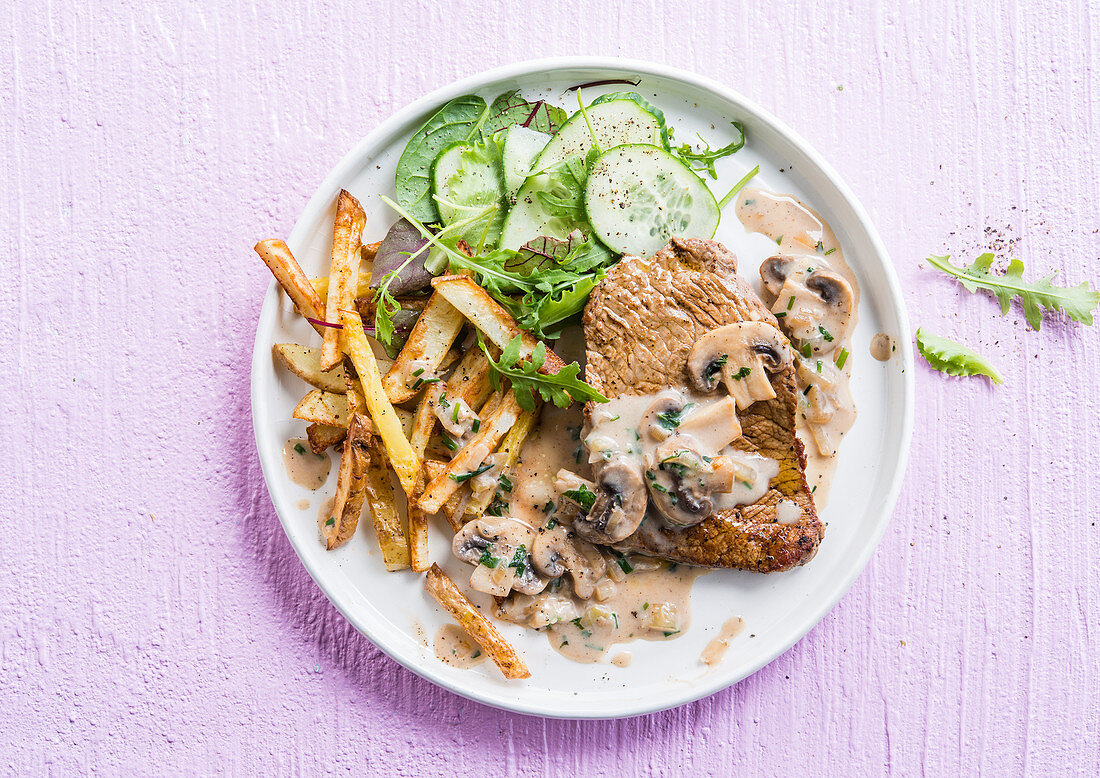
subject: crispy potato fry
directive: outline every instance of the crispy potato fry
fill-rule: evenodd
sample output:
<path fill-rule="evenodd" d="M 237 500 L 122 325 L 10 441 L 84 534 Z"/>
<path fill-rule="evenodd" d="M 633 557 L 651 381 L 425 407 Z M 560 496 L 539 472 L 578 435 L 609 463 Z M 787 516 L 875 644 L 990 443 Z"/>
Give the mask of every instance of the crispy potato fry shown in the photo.
<path fill-rule="evenodd" d="M 465 322 L 463 316 L 450 305 L 441 295 L 433 294 L 416 321 L 405 345 L 383 380 L 386 393 L 392 403 L 399 404 L 411 399 L 424 384 L 436 378 L 441 364 Z"/>
<path fill-rule="evenodd" d="M 371 517 L 387 572 L 406 569 L 410 566 L 409 548 L 406 530 L 397 507 L 394 490 L 389 477 L 388 458 L 380 438 L 376 436 L 371 439 L 370 450 L 370 461 L 368 469 L 366 491 Z"/>
<path fill-rule="evenodd" d="M 408 499 L 408 541 L 411 569 L 416 572 L 423 572 L 429 569 L 428 543 L 429 539 L 427 513 L 421 509 L 417 503 L 419 492 L 423 487 L 423 480 L 422 475 L 418 490 Z"/>
<path fill-rule="evenodd" d="M 349 425 L 350 415 L 346 395 L 327 392 L 318 389 L 314 389 L 307 393 L 295 408 L 292 414 L 294 418 L 325 425 L 347 429 Z"/>
<path fill-rule="evenodd" d="M 502 467 L 505 474 L 511 471 L 518 461 L 523 445 L 537 422 L 541 408 L 541 401 L 536 398 L 536 406 L 534 412 L 522 411 L 516 422 L 504 437 L 499 448 L 498 453 L 502 455 Z M 478 497 L 472 495 L 470 500 L 465 504 L 460 523 L 465 523 L 482 517 L 493 499 L 496 490 L 491 490 Z"/>
<path fill-rule="evenodd" d="M 311 423 L 306 430 L 308 442 L 313 453 L 321 454 L 346 439 L 347 429 L 316 423 Z"/>
<path fill-rule="evenodd" d="M 436 426 L 436 418 L 434 410 L 440 396 L 444 390 L 439 384 L 431 384 L 424 393 L 414 415 L 412 430 L 409 436 L 412 447 L 419 457 L 423 458 L 427 445 Z"/>
<path fill-rule="evenodd" d="M 454 373 L 447 381 L 446 390 L 448 396 L 461 399 L 472 408 L 476 409 L 482 406 L 488 397 L 491 390 L 490 379 L 490 368 L 488 360 L 480 348 L 474 347 L 467 351 L 459 363 Z"/>
<path fill-rule="evenodd" d="M 356 299 L 362 298 L 370 300 L 373 296 L 374 290 L 369 287 L 370 279 L 370 274 L 364 273 L 361 265 L 355 293 Z M 328 292 L 330 287 L 330 280 L 328 276 L 323 276 L 310 279 L 311 284 L 317 293 L 320 299 L 327 305 Z"/>
<path fill-rule="evenodd" d="M 521 336 L 522 344 L 521 355 L 525 357 L 530 355 L 539 342 L 534 336 L 518 327 L 511 315 L 471 278 L 464 276 L 451 275 L 436 277 L 431 282 L 436 292 L 444 297 L 498 348 L 504 349 L 516 335 Z M 557 374 L 566 363 L 551 350 L 547 348 L 546 359 L 539 371 L 545 374 Z"/>
<path fill-rule="evenodd" d="M 433 479 L 418 500 L 419 507 L 429 514 L 438 512 L 444 503 L 466 479 L 466 475 L 475 470 L 482 464 L 505 434 L 515 423 L 521 411 L 513 393 L 508 392 L 490 415 L 482 419 L 479 432 L 464 446 L 459 450 L 448 464 L 446 470 Z"/>
<path fill-rule="evenodd" d="M 462 593 L 454 583 L 437 565 L 433 564 L 426 577 L 426 588 L 430 595 L 441 605 L 486 652 L 499 668 L 506 678 L 517 679 L 530 677 L 530 673 L 522 659 L 515 650 L 496 629 L 492 624 Z"/>
<path fill-rule="evenodd" d="M 327 549 L 332 550 L 346 542 L 356 530 L 366 494 L 366 473 L 370 458 L 368 446 L 371 438 L 371 424 L 367 415 L 353 414 L 351 419 L 338 473 L 337 486 L 331 513 L 327 518 L 318 517 L 319 527 Z"/>
<path fill-rule="evenodd" d="M 273 355 L 282 365 L 308 383 L 319 389 L 331 392 L 340 392 L 345 390 L 344 370 L 340 367 L 328 372 L 322 371 L 320 364 L 321 350 L 292 343 L 283 343 L 273 346 Z"/>
<path fill-rule="evenodd" d="M 357 200 L 344 189 L 338 196 L 336 217 L 334 222 L 330 274 L 331 289 L 326 302 L 326 321 L 337 324 L 340 310 L 353 308 L 361 260 L 361 238 L 366 218 L 365 213 Z M 322 370 L 332 370 L 341 362 L 343 336 L 341 331 L 334 328 L 325 328 L 321 359 Z"/>
<path fill-rule="evenodd" d="M 422 483 L 420 459 L 409 443 L 400 418 L 386 395 L 376 361 L 364 331 L 362 321 L 357 312 L 341 309 L 339 315 L 349 354 L 363 387 L 366 402 L 371 418 L 383 441 L 389 458 L 406 494 L 411 498 L 418 493 Z"/>
<path fill-rule="evenodd" d="M 320 320 L 324 319 L 324 304 L 284 241 L 277 239 L 269 239 L 258 242 L 254 248 L 283 289 L 291 299 L 300 315 L 309 318 Z M 315 330 L 323 336 L 327 328 L 315 323 L 311 322 Z"/>
<path fill-rule="evenodd" d="M 411 436 L 414 420 L 414 414 L 403 408 L 394 408 L 395 412 L 399 420 L 401 426 L 402 432 L 407 439 Z"/>
<path fill-rule="evenodd" d="M 465 504 L 471 499 L 469 490 L 465 485 L 449 497 L 442 507 L 442 513 L 448 522 L 453 532 L 457 532 L 462 528 L 463 524 L 461 517 L 465 508 Z M 428 479 L 433 479 L 446 469 L 446 463 L 438 460 L 425 460 L 425 472 Z"/>
<path fill-rule="evenodd" d="M 361 245 L 362 262 L 372 262 L 376 259 L 377 252 L 381 245 L 382 241 L 376 241 L 376 242 Z"/>

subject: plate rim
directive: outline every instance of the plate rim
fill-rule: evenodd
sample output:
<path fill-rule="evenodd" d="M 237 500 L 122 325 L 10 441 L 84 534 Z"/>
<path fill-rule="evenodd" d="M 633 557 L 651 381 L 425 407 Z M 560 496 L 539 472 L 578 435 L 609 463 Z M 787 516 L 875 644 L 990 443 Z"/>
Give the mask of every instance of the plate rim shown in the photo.
<path fill-rule="evenodd" d="M 279 287 L 272 279 L 262 301 L 257 323 L 250 375 L 250 397 L 253 436 L 265 486 L 283 531 L 303 566 L 331 604 L 377 648 L 411 672 L 459 696 L 503 711 L 570 720 L 609 720 L 640 716 L 678 707 L 723 691 L 759 671 L 803 639 L 843 598 L 868 565 L 891 520 L 907 470 L 914 424 L 915 398 L 914 359 L 911 349 L 901 349 L 901 404 L 902 416 L 897 464 L 879 510 L 880 514 L 872 535 L 831 596 L 803 618 L 804 629 L 796 629 L 789 641 L 782 641 L 777 649 L 760 655 L 742 675 L 679 693 L 610 713 L 565 713 L 518 701 L 508 703 L 453 684 L 427 662 L 400 656 L 372 634 L 372 630 L 323 582 L 324 578 L 303 554 L 288 527 L 281 504 L 270 486 L 274 465 L 265 454 L 260 439 L 259 410 L 265 399 L 261 396 L 260 375 L 264 361 L 270 361 L 270 354 L 261 347 L 261 334 L 267 313 L 279 305 Z M 305 205 L 286 240 L 290 246 L 302 244 L 308 215 L 327 206 L 337 182 L 353 170 L 369 149 L 398 126 L 455 97 L 478 90 L 493 82 L 567 69 L 605 70 L 610 76 L 626 74 L 641 75 L 676 81 L 733 103 L 804 153 L 836 190 L 853 215 L 879 259 L 900 331 L 909 334 L 910 321 L 896 270 L 872 220 L 844 179 L 805 139 L 767 109 L 713 79 L 672 66 L 630 58 L 585 56 L 568 56 L 525 60 L 482 71 L 436 88 L 388 116 L 349 150 L 324 178 Z"/>

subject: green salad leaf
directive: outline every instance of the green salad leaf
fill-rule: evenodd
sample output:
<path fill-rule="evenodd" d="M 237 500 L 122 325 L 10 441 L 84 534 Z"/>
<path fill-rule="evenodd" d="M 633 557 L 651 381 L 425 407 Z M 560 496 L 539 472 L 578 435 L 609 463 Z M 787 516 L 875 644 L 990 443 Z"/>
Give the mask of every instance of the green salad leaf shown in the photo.
<path fill-rule="evenodd" d="M 1053 286 L 1050 282 L 1057 273 L 1033 282 L 1027 282 L 1022 277 L 1024 269 L 1022 262 L 1016 259 L 1012 260 L 1003 275 L 994 274 L 990 269 L 995 255 L 991 253 L 983 253 L 967 268 L 956 267 L 949 262 L 950 256 L 929 256 L 928 261 L 942 271 L 956 278 L 968 292 L 974 293 L 979 289 L 990 291 L 996 296 L 1003 314 L 1007 314 L 1014 296 L 1020 299 L 1027 322 L 1032 329 L 1039 330 L 1045 311 L 1061 310 L 1073 320 L 1089 325 L 1093 323 L 1093 310 L 1100 302 L 1100 294 L 1090 288 L 1088 282 L 1082 282 L 1079 286 L 1066 288 Z"/>
<path fill-rule="evenodd" d="M 732 123 L 740 135 L 738 139 L 718 149 L 712 149 L 709 143 L 702 136 L 698 136 L 703 148 L 697 151 L 687 142 L 671 149 L 672 153 L 679 157 L 689 168 L 698 171 L 706 171 L 713 180 L 718 178 L 714 163 L 719 159 L 731 155 L 744 147 L 746 138 L 743 125 L 736 121 Z"/>
<path fill-rule="evenodd" d="M 410 213 L 421 222 L 434 222 L 440 217 L 431 196 L 430 172 L 432 164 L 442 150 L 454 143 L 470 140 L 478 136 L 490 110 L 484 99 L 475 95 L 466 95 L 454 99 L 443 106 L 434 114 L 412 135 L 396 165 L 395 184 L 398 202 Z"/>
<path fill-rule="evenodd" d="M 935 370 L 954 376 L 963 376 L 984 375 L 998 385 L 1003 383 L 1003 378 L 999 373 L 984 357 L 954 341 L 942 337 L 924 333 L 919 327 L 916 334 L 918 350 Z"/>
<path fill-rule="evenodd" d="M 479 341 L 479 345 L 489 361 L 491 369 L 490 378 L 494 390 L 500 390 L 500 378 L 505 377 L 510 381 L 512 390 L 520 407 L 527 411 L 535 410 L 535 394 L 540 395 L 544 401 L 553 402 L 557 407 L 566 408 L 574 402 L 593 401 L 603 403 L 610 401 L 578 377 L 580 366 L 575 362 L 565 365 L 557 374 L 545 375 L 538 372 L 545 364 L 547 351 L 544 343 L 540 341 L 528 360 L 521 359 L 522 337 L 517 334 L 503 350 L 499 359 L 494 360 L 484 342 Z"/>
<path fill-rule="evenodd" d="M 483 134 L 489 135 L 516 125 L 552 135 L 567 121 L 568 115 L 565 110 L 542 100 L 531 102 L 524 99 L 517 89 L 498 95 L 490 107 L 489 115 L 482 129 Z"/>

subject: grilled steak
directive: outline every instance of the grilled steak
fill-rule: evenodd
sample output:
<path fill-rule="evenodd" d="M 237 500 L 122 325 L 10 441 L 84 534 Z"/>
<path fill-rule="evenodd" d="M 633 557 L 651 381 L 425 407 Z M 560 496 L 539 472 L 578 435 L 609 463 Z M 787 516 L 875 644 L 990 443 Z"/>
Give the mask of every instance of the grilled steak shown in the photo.
<path fill-rule="evenodd" d="M 593 292 L 583 315 L 587 350 L 586 381 L 606 396 L 653 394 L 667 387 L 687 387 L 686 361 L 692 345 L 704 333 L 727 324 L 755 319 L 777 326 L 776 320 L 744 279 L 736 273 L 736 257 L 717 242 L 694 239 L 674 239 L 651 259 L 628 257 L 614 267 Z M 739 568 L 759 572 L 780 571 L 803 564 L 814 556 L 824 532 L 805 479 L 803 446 L 794 433 L 797 399 L 794 367 L 788 366 L 770 376 L 776 399 L 756 402 L 738 414 L 743 432 L 733 447 L 772 458 L 779 463 L 779 472 L 759 502 L 717 512 L 694 526 L 676 530 L 664 528 L 651 509 L 639 529 L 616 546 L 699 566 Z M 797 522 L 779 522 L 780 500 L 795 502 L 799 510 Z"/>

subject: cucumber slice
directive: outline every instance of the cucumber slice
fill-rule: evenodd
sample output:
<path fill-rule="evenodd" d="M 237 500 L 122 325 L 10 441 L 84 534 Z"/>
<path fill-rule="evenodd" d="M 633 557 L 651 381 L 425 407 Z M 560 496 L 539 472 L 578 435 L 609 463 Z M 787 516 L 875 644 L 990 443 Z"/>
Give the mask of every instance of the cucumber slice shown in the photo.
<path fill-rule="evenodd" d="M 533 162 L 551 137 L 547 134 L 521 126 L 515 125 L 507 130 L 503 142 L 503 168 L 506 191 L 510 201 L 514 201 L 517 193 L 531 172 Z"/>
<path fill-rule="evenodd" d="M 562 161 L 571 156 L 577 156 L 584 159 L 591 148 L 594 134 L 599 147 L 604 150 L 624 144 L 660 144 L 662 140 L 661 124 L 655 116 L 644 109 L 638 102 L 628 99 L 620 99 L 596 104 L 574 114 L 558 131 L 535 160 L 535 169 L 540 170 Z"/>
<path fill-rule="evenodd" d="M 520 189 L 503 225 L 499 244 L 501 248 L 518 249 L 528 242 L 539 237 L 550 237 L 565 240 L 573 230 L 580 230 L 586 237 L 591 230 L 584 213 L 584 186 L 586 174 L 582 160 L 574 157 L 528 177 Z"/>
<path fill-rule="evenodd" d="M 706 184 L 674 155 L 654 145 L 630 144 L 613 148 L 597 158 L 590 171 L 585 187 L 585 208 L 594 233 L 610 248 L 625 254 L 648 256 L 662 248 L 672 236 L 712 238 L 722 215 L 719 206 Z"/>
<path fill-rule="evenodd" d="M 453 144 L 444 149 L 433 163 L 431 175 L 433 194 L 440 198 L 436 202 L 443 224 L 447 225 L 474 215 L 478 210 L 495 205 L 497 210 L 464 228 L 461 236 L 473 247 L 480 245 L 493 246 L 497 244 L 504 219 L 505 203 L 504 199 L 505 191 L 500 139 L 492 137 L 480 141 Z"/>

